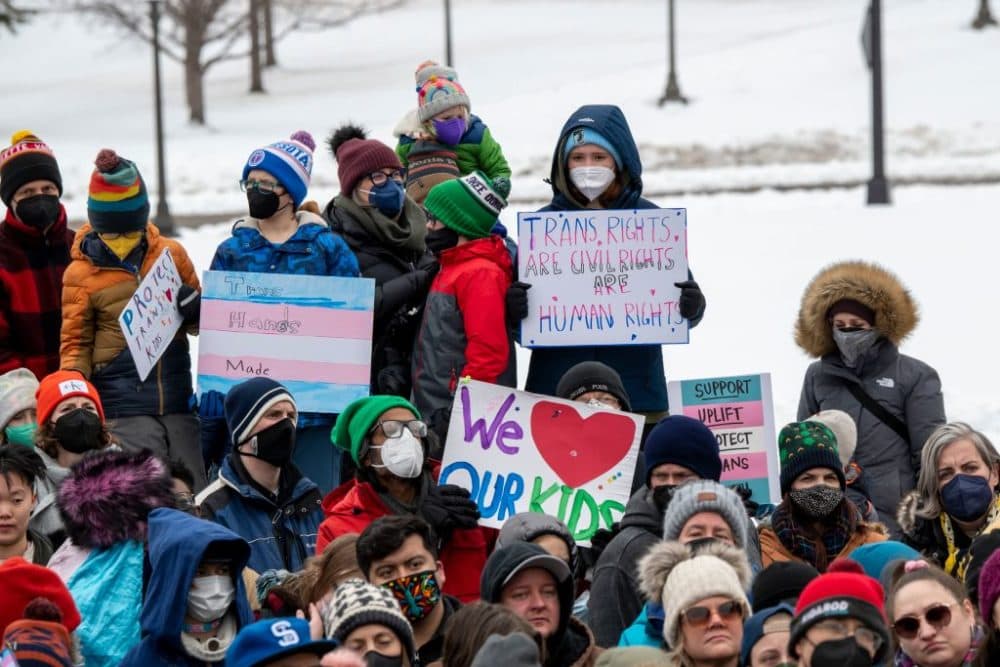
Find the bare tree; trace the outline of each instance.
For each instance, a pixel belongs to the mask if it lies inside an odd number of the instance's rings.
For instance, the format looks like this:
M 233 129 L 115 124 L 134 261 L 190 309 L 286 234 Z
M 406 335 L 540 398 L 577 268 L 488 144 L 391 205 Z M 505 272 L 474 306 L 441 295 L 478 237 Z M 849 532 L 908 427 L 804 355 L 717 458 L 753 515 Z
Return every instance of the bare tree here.
M 996 26 L 998 23 L 990 11 L 989 0 L 979 0 L 979 7 L 977 15 L 972 24 L 972 28 L 979 30 L 989 26 Z
M 277 65 L 275 50 L 274 27 L 273 5 L 272 0 L 262 0 L 263 9 L 264 29 L 265 67 L 273 67 Z
M 15 33 L 18 25 L 25 23 L 35 11 L 15 6 L 13 0 L 0 0 L 0 26 L 5 27 L 10 33 Z
M 251 73 L 250 92 L 264 92 L 261 70 L 260 18 L 261 14 L 261 4 L 260 0 L 250 0 L 248 25 L 250 36 L 250 69 Z

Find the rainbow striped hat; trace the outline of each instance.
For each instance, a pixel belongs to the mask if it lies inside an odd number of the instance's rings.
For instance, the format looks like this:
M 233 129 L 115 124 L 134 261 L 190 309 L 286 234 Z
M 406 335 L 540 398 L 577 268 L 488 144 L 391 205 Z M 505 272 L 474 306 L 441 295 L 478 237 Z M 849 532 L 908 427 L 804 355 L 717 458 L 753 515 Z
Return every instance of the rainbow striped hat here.
M 92 173 L 88 194 L 87 208 L 89 220 L 94 230 L 100 233 L 124 233 L 144 230 L 149 220 L 150 207 L 145 184 L 135 164 L 119 156 L 112 149 L 101 149 L 95 161 L 96 168 Z

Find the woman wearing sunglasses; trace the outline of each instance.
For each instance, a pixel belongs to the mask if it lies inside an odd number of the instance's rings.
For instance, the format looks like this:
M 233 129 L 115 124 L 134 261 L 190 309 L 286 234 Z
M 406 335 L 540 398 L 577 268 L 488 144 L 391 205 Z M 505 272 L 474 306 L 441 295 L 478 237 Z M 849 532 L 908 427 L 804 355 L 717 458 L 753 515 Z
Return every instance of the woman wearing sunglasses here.
M 428 454 L 428 429 L 417 409 L 405 399 L 390 395 L 375 395 L 353 401 L 340 415 L 332 434 L 334 444 L 349 453 L 357 468 L 355 477 L 327 495 L 323 503 L 326 518 L 318 529 L 317 552 L 321 554 L 327 544 L 341 535 L 361 532 L 374 520 L 385 515 L 418 514 L 431 526 L 440 542 L 440 559 L 447 573 L 444 592 L 466 602 L 478 599 L 480 574 L 486 561 L 486 539 L 477 524 L 479 517 L 477 506 L 465 489 L 452 485 L 437 486 L 437 465 Z
M 750 606 L 744 590 L 749 586 L 750 568 L 744 551 L 728 544 L 720 542 L 700 546 L 695 552 L 679 542 L 667 541 L 655 545 L 639 563 L 640 586 L 647 599 L 662 604 L 664 611 L 662 637 L 674 667 L 736 667 L 739 663 L 744 621 L 750 614 Z
M 953 578 L 940 569 L 921 560 L 900 563 L 893 572 L 892 582 L 886 604 L 886 609 L 898 647 L 895 663 L 898 667 L 969 667 L 973 665 L 983 634 L 977 622 L 973 606 L 964 588 Z

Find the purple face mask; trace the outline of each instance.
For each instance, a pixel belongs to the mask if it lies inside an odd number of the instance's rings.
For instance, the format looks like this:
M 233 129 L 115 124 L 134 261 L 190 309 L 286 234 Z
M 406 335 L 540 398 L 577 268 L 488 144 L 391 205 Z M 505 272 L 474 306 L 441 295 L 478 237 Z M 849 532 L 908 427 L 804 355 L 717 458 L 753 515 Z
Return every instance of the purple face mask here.
M 456 117 L 445 120 L 432 120 L 436 136 L 442 143 L 452 146 L 457 145 L 460 141 L 466 130 L 466 123 L 464 117 Z

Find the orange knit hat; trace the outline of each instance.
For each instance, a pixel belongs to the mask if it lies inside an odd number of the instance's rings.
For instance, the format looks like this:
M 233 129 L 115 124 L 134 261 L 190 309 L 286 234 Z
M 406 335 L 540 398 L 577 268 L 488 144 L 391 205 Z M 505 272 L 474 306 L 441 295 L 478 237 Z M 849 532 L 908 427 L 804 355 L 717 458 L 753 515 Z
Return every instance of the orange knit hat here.
M 102 424 L 105 419 L 103 408 L 99 394 L 94 386 L 84 378 L 82 374 L 77 371 L 59 370 L 42 379 L 36 393 L 37 405 L 37 420 L 40 425 L 46 423 L 59 403 L 68 398 L 76 396 L 86 396 L 95 402 Z

